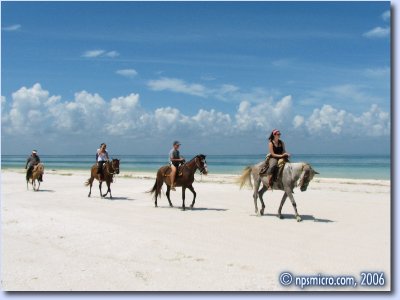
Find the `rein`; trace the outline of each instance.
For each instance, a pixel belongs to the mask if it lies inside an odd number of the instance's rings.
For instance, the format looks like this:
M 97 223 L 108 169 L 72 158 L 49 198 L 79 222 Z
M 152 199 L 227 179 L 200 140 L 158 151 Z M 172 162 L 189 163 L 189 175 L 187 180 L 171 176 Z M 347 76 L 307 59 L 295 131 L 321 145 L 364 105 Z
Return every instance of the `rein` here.
M 205 172 L 205 168 L 203 165 L 203 168 L 200 168 L 198 161 L 198 157 L 197 156 L 193 158 L 188 162 L 183 165 L 184 167 L 189 169 L 190 170 L 191 170 L 187 165 L 191 163 L 194 160 L 195 163 L 197 168 L 199 169 L 201 175 L 202 173 L 203 175 L 204 170 Z

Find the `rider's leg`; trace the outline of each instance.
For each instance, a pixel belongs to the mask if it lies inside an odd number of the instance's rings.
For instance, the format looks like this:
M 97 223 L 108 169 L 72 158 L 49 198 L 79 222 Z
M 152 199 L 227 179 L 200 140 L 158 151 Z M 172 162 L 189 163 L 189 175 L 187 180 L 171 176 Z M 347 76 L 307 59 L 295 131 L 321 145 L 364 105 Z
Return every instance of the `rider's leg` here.
M 275 158 L 271 158 L 269 161 L 269 167 L 267 171 L 267 176 L 268 188 L 271 188 L 273 183 L 272 181 L 272 177 L 274 173 L 277 166 L 278 160 Z
M 171 171 L 170 176 L 171 186 L 171 190 L 173 191 L 177 190 L 175 188 L 175 177 L 177 169 L 174 165 L 171 164 Z
M 103 180 L 103 164 L 106 162 L 102 161 L 99 161 L 98 163 L 98 167 L 97 174 L 99 174 L 101 180 Z

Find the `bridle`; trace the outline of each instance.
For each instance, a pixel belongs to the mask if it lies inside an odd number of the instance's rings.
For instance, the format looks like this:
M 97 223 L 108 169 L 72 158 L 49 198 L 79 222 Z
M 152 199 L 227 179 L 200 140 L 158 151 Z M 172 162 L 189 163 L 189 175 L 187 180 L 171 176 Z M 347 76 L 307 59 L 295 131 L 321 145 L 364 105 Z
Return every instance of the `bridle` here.
M 108 173 L 113 176 L 114 175 L 115 175 L 117 170 L 113 167 L 112 162 L 113 161 L 112 159 L 110 163 L 110 161 L 107 162 L 106 167 Z M 110 168 L 110 166 L 113 171 L 111 173 Z
M 310 166 L 308 164 L 304 164 L 306 165 L 303 165 L 304 175 L 303 175 L 301 180 L 300 187 L 301 190 L 306 186 L 309 184 L 310 180 L 310 171 L 311 173 Z
M 203 167 L 200 166 L 198 161 L 199 157 L 197 156 L 196 155 L 195 161 L 196 165 L 200 172 L 200 174 L 203 174 L 206 169 L 205 165 L 203 165 Z

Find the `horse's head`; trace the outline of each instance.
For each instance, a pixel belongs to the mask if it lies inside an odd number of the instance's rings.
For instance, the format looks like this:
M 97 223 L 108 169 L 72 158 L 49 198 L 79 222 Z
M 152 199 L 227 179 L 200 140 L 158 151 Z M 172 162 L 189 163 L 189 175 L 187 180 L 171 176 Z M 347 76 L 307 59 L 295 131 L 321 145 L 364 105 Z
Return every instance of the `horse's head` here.
M 300 177 L 300 190 L 303 192 L 307 190 L 309 184 L 313 178 L 315 174 L 320 174 L 314 170 L 311 166 L 310 164 L 304 164 L 302 173 Z
M 201 174 L 207 175 L 208 173 L 207 165 L 206 160 L 206 155 L 200 154 L 195 157 L 196 164 L 199 169 Z
M 116 174 L 119 174 L 120 169 L 119 171 L 120 160 L 118 159 L 112 159 L 111 164 L 111 165 L 113 169 Z

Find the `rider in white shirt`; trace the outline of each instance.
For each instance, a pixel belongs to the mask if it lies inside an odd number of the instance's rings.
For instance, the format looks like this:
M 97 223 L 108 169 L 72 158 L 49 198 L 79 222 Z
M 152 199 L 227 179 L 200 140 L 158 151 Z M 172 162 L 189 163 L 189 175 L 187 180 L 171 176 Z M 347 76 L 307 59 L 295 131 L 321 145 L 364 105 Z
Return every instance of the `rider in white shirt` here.
M 97 174 L 100 174 L 101 179 L 103 176 L 103 164 L 110 159 L 107 151 L 106 148 L 107 147 L 105 143 L 102 143 L 97 151 L 96 156 L 96 158 L 98 166 Z

